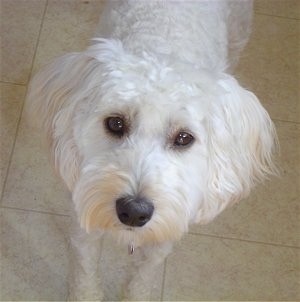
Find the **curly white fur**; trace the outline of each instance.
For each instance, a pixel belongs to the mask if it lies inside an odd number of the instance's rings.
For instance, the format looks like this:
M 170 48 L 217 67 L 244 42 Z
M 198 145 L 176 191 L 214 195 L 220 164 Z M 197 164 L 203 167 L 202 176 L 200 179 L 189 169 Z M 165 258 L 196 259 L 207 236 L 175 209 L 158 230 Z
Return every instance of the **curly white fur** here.
M 55 167 L 73 195 L 74 206 L 82 229 L 75 227 L 72 233 L 74 249 L 74 269 L 71 285 L 72 292 L 70 297 L 76 299 L 100 299 L 101 294 L 93 262 L 98 258 L 95 240 L 102 231 L 110 232 L 122 242 L 143 248 L 144 261 L 140 261 L 136 274 L 128 288 L 128 296 L 145 300 L 151 283 L 148 279 L 149 267 L 161 262 L 170 250 L 170 242 L 180 238 L 192 223 L 207 223 L 228 206 L 247 196 L 254 185 L 268 175 L 277 173 L 272 157 L 276 147 L 276 134 L 272 121 L 254 94 L 242 88 L 228 72 L 236 64 L 239 53 L 246 43 L 250 29 L 252 1 L 110 1 L 103 12 L 96 37 L 88 49 L 80 53 L 67 54 L 49 65 L 35 77 L 31 83 L 28 98 L 29 111 L 32 118 L 38 119 L 47 136 Z M 116 213 L 116 200 L 124 195 L 145 196 L 154 204 L 154 212 L 150 221 L 142 227 L 129 228 L 120 222 Z M 128 135 L 121 139 L 112 138 L 105 129 L 103 122 L 109 115 L 122 115 L 130 126 Z M 196 140 L 189 148 L 177 150 L 173 145 L 174 135 L 182 130 L 190 132 Z

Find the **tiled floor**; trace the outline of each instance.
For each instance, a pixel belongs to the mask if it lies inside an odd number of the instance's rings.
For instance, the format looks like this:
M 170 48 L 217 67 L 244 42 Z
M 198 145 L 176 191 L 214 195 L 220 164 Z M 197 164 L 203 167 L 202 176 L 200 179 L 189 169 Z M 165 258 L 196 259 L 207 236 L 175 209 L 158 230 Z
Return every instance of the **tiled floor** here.
M 274 179 L 259 187 L 247 200 L 228 210 L 212 223 L 206 226 L 194 226 L 177 247 L 157 276 L 152 300 L 193 300 L 300 300 L 300 279 L 299 266 L 300 262 L 299 155 L 300 122 L 299 103 L 300 22 L 299 18 L 300 4 L 299 0 L 257 0 L 255 7 L 254 27 L 252 38 L 243 56 L 237 72 L 239 80 L 257 94 L 275 122 L 281 143 L 280 161 L 282 170 L 281 178 Z M 100 0 L 1 0 L 2 41 L 1 46 L 1 159 L 0 163 L 1 221 L 1 279 L 0 294 L 1 300 L 65 300 L 67 292 L 66 281 L 68 262 L 66 237 L 69 220 L 69 195 L 53 174 L 38 136 L 31 131 L 22 115 L 22 110 L 29 78 L 45 61 L 68 51 L 80 50 L 84 48 L 93 32 L 102 4 Z M 102 266 L 109 280 L 105 282 L 106 300 L 118 300 L 120 292 L 120 286 L 128 260 L 125 252 L 107 239 L 103 242 Z M 112 263 L 120 265 L 114 269 Z

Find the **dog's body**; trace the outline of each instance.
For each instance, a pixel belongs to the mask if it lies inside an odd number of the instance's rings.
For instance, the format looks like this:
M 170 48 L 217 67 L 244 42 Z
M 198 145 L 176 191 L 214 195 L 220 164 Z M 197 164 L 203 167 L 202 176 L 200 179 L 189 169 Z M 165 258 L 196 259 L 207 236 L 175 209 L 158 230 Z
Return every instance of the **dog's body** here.
M 239 54 L 248 40 L 251 28 L 252 6 L 252 1 L 236 1 L 231 1 L 194 1 L 148 1 L 147 5 L 142 1 L 111 1 L 104 11 L 96 35 L 103 38 L 117 39 L 121 40 L 124 48 L 133 54 L 141 55 L 143 51 L 159 54 L 161 58 L 165 57 L 172 58 L 177 61 L 188 63 L 209 70 L 223 71 L 235 64 Z
M 266 175 L 277 173 L 271 158 L 277 141 L 272 121 L 255 96 L 241 87 L 227 72 L 236 64 L 238 55 L 246 43 L 250 30 L 252 1 L 111 1 L 104 10 L 98 30 L 97 37 L 86 51 L 67 55 L 57 60 L 36 76 L 31 84 L 28 99 L 31 116 L 38 117 L 47 135 L 55 167 L 72 194 L 76 214 L 71 234 L 73 249 L 73 260 L 70 284 L 70 299 L 85 300 L 101 299 L 100 278 L 97 273 L 95 264 L 99 259 L 98 238 L 104 232 L 109 232 L 121 242 L 127 244 L 132 254 L 137 247 L 139 256 L 133 254 L 136 270 L 127 288 L 127 298 L 146 300 L 151 288 L 151 277 L 155 272 L 154 267 L 161 263 L 171 250 L 172 242 L 179 239 L 192 223 L 207 223 L 228 206 L 247 196 L 255 183 L 264 179 Z

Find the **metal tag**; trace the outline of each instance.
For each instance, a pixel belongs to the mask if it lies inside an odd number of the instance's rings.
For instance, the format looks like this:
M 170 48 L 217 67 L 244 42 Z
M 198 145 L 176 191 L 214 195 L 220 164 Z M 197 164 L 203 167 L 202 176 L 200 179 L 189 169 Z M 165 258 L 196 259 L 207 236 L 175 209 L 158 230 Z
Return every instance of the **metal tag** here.
M 128 246 L 128 253 L 129 255 L 133 255 L 135 250 L 134 243 L 135 242 L 131 242 Z

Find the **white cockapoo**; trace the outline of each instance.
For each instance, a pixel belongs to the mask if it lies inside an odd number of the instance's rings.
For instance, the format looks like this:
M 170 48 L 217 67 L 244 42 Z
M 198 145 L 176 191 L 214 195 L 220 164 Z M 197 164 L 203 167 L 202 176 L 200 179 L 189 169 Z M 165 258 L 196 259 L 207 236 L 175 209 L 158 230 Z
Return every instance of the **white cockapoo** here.
M 97 240 L 104 232 L 108 232 L 127 245 L 136 269 L 125 293 L 128 299 L 146 300 L 152 285 L 151 277 L 155 274 L 155 267 L 160 265 L 171 250 L 172 242 L 181 238 L 191 223 L 208 223 L 228 206 L 247 196 L 254 185 L 276 171 L 272 158 L 276 144 L 276 133 L 271 119 L 254 94 L 244 89 L 229 73 L 237 61 L 240 52 L 246 43 L 250 30 L 252 1 L 122 1 L 108 1 L 100 20 L 96 37 L 84 52 L 67 54 L 50 64 L 33 79 L 29 88 L 28 102 L 31 119 L 38 119 L 48 139 L 54 165 L 65 184 L 72 193 L 75 217 L 71 238 L 73 248 L 70 284 L 70 300 L 101 300 L 102 296 L 96 262 L 99 257 Z

